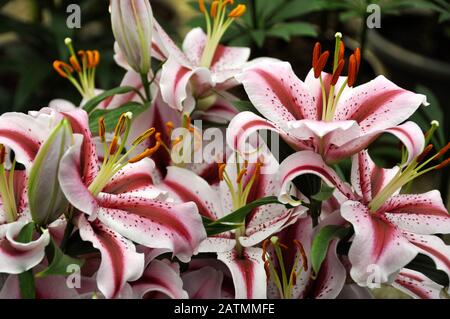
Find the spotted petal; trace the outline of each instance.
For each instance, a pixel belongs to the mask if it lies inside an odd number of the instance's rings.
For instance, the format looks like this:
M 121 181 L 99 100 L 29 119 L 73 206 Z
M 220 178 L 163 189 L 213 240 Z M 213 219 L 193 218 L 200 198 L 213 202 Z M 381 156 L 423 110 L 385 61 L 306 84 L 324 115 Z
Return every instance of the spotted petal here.
M 424 275 L 416 271 L 404 268 L 400 272 L 392 285 L 396 288 L 405 293 L 416 299 L 440 299 L 443 295 L 443 287 L 438 284 L 434 282 Z
M 114 298 L 119 295 L 125 284 L 129 281 L 134 281 L 141 277 L 144 269 L 144 255 L 137 253 L 134 244 L 130 241 L 124 238 L 118 233 L 108 228 L 104 225 L 97 221 L 90 224 L 85 218 L 84 215 L 80 215 L 77 221 L 81 238 L 85 241 L 90 241 L 94 247 L 100 250 L 102 261 L 97 276 L 97 284 L 99 289 L 106 298 Z

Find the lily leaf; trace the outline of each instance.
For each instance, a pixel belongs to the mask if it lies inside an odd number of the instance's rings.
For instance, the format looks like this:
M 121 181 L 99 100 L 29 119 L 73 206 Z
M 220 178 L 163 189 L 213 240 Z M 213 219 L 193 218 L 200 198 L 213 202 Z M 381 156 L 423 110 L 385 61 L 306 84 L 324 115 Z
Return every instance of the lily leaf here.
M 116 95 L 125 94 L 135 90 L 133 87 L 116 87 L 116 88 L 109 90 L 106 91 L 100 94 L 88 101 L 83 105 L 83 109 L 88 113 L 91 113 L 100 103 L 108 98 L 112 97 Z
M 52 237 L 51 244 L 49 247 L 51 251 L 50 252 L 53 256 L 52 261 L 48 267 L 42 271 L 36 274 L 36 278 L 42 278 L 53 275 L 59 275 L 66 276 L 72 273 L 67 271 L 68 266 L 73 265 L 77 265 L 81 267 L 84 263 L 84 260 L 76 259 L 64 254 L 55 242 Z
M 312 243 L 311 250 L 311 256 L 310 254 L 312 268 L 317 275 L 326 256 L 330 242 L 336 238 L 340 238 L 344 237 L 347 233 L 349 229 L 342 226 L 334 225 L 327 225 L 320 230 L 315 236 Z
M 28 184 L 28 197 L 30 210 L 33 220 L 37 225 L 42 226 L 50 224 L 60 216 L 68 206 L 68 202 L 61 189 L 58 181 L 59 163 L 62 157 L 67 150 L 73 143 L 73 137 L 70 125 L 67 120 L 62 120 L 54 129 L 37 154 L 35 161 L 31 169 Z
M 258 207 L 270 204 L 277 204 L 284 205 L 279 202 L 276 196 L 270 196 L 256 200 L 237 210 L 232 213 L 227 215 L 222 218 L 212 222 L 208 224 L 208 219 L 204 219 L 204 222 L 207 221 L 205 226 L 208 236 L 215 235 L 238 228 L 244 223 L 245 219 L 251 212 L 253 210 Z
M 133 118 L 140 114 L 146 110 L 147 106 L 140 103 L 134 102 L 130 102 L 125 104 L 118 108 L 109 110 L 96 110 L 91 113 L 89 117 L 89 124 L 92 134 L 98 134 L 98 121 L 100 117 L 104 116 L 106 130 L 109 132 L 113 130 L 118 120 L 123 113 L 129 112 L 133 112 Z
M 29 270 L 18 275 L 18 280 L 22 299 L 35 299 L 36 295 L 35 288 L 35 282 L 32 268 Z M 32 221 L 23 227 L 16 239 L 17 242 L 23 243 L 27 243 L 31 241 L 33 237 L 33 233 L 35 225 Z
M 329 199 L 333 196 L 333 191 L 334 193 L 335 188 L 329 186 L 324 183 L 323 182 L 320 192 L 310 197 L 313 199 L 317 201 L 321 202 L 325 201 Z

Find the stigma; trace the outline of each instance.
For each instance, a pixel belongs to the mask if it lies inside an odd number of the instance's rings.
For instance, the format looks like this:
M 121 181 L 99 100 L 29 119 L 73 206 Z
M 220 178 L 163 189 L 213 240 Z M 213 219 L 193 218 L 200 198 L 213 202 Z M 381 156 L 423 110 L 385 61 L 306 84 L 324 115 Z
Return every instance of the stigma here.
M 96 50 L 80 50 L 75 53 L 71 38 L 66 38 L 65 43 L 69 51 L 70 56 L 67 62 L 56 60 L 53 63 L 53 68 L 60 76 L 69 80 L 83 97 L 85 99 L 92 99 L 95 95 L 95 75 L 96 69 L 100 62 L 100 53 Z

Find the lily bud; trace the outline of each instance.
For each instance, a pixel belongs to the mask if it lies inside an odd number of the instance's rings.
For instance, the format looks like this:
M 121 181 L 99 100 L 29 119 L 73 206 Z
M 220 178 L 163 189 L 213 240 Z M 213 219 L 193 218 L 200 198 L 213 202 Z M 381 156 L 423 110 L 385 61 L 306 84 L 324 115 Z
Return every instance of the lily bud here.
M 31 168 L 28 184 L 28 194 L 29 208 L 34 222 L 40 226 L 45 226 L 50 224 L 61 216 L 66 210 L 68 206 L 68 202 L 61 189 L 58 180 L 59 164 L 61 159 L 65 153 L 73 143 L 73 136 L 70 124 L 67 120 L 62 120 L 53 130 L 46 141 L 41 147 Z
M 137 72 L 141 74 L 148 74 L 151 66 L 151 45 L 153 22 L 152 10 L 150 5 L 149 0 L 111 0 L 111 13 L 112 29 L 116 40 L 125 58 L 130 66 Z

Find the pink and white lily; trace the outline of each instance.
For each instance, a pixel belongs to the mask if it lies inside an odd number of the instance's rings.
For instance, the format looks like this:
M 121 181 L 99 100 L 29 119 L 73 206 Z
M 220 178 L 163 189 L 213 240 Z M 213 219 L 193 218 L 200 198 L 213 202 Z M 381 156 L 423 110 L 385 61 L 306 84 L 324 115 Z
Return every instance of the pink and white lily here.
M 235 298 L 266 298 L 266 277 L 262 255 L 262 249 L 256 246 L 268 237 L 294 222 L 297 216 L 304 211 L 287 209 L 283 206 L 270 204 L 254 209 L 242 224 L 235 231 L 209 237 L 200 245 L 199 252 L 216 252 L 219 259 L 230 269 L 234 281 L 235 289 Z M 217 189 L 209 185 L 205 180 L 188 170 L 177 167 L 169 167 L 167 175 L 159 187 L 167 190 L 170 195 L 177 202 L 194 201 L 197 205 L 202 216 L 214 222 L 221 218 L 257 199 L 277 194 L 278 190 L 275 174 L 260 174 L 262 163 L 248 164 L 230 163 L 221 165 L 219 169 L 222 180 Z M 267 158 L 263 165 L 273 165 L 275 160 L 272 156 Z
M 280 169 L 280 177 L 283 186 L 279 198 L 282 202 L 296 203 L 289 194 L 292 179 L 303 174 L 314 174 L 322 178 L 324 182 L 335 188 L 342 198 L 340 210 L 342 217 L 353 225 L 355 233 L 348 256 L 352 267 L 350 273 L 353 280 L 361 286 L 366 286 L 375 266 L 378 277 L 382 283 L 389 281 L 391 275 L 395 274 L 415 258 L 420 253 L 427 255 L 435 261 L 437 268 L 450 274 L 449 247 L 440 239 L 432 234 L 450 234 L 450 218 L 438 191 L 414 195 L 398 193 L 403 186 L 422 173 L 439 167 L 424 168 L 430 160 L 422 163 L 422 159 L 417 157 L 407 166 L 402 168 L 384 169 L 376 167 L 366 151 L 359 153 L 353 157 L 352 176 L 352 187 L 340 179 L 334 170 L 326 165 L 321 156 L 310 151 L 304 151 L 293 154 L 282 163 Z
M 204 8 L 200 8 L 208 22 L 207 34 L 200 28 L 196 28 L 190 31 L 185 38 L 181 50 L 170 38 L 157 22 L 154 23 L 153 41 L 152 45 L 154 57 L 159 60 L 165 61 L 162 70 L 160 82 L 161 93 L 164 100 L 170 106 L 182 112 L 190 114 L 195 110 L 207 111 L 221 94 L 215 92 L 223 92 L 239 84 L 234 80 L 234 76 L 240 73 L 250 56 L 250 49 L 241 47 L 227 47 L 220 44 L 220 40 L 231 23 L 245 12 L 245 5 L 239 5 L 227 14 L 227 7 L 231 1 L 221 0 L 216 4 L 216 13 L 211 16 Z M 229 104 L 221 103 L 221 111 L 226 113 L 235 112 L 233 107 Z
M 233 119 L 228 130 L 227 141 L 231 148 L 244 153 L 246 149 L 246 140 L 254 132 L 260 130 L 271 130 L 279 133 L 282 138 L 296 150 L 311 150 L 322 155 L 327 163 L 334 163 L 346 158 L 364 149 L 382 133 L 394 134 L 409 150 L 409 161 L 423 149 L 423 144 L 417 144 L 422 132 L 418 126 L 411 122 L 399 125 L 405 121 L 423 104 L 427 104 L 425 96 L 402 89 L 382 76 L 360 86 L 353 87 L 359 66 L 360 55 L 358 49 L 349 60 L 349 77 L 340 76 L 344 67 L 343 46 L 340 40 L 341 35 L 337 33 L 337 47 L 341 46 L 342 50 L 336 50 L 333 75 L 322 72 L 329 55 L 328 51 L 320 55 L 320 45 L 315 48 L 313 67 L 303 83 L 294 73 L 290 63 L 265 59 L 251 65 L 235 78 L 243 85 L 252 103 L 263 117 L 250 112 L 242 112 Z
M 162 192 L 154 188 L 152 179 L 153 161 L 148 158 L 128 164 L 129 158 L 121 154 L 127 140 L 130 127 L 129 115 L 124 115 L 119 122 L 113 141 L 105 153 L 109 155 L 100 163 L 88 126 L 87 112 L 79 110 L 65 115 L 71 122 L 75 135 L 75 143 L 61 159 L 59 179 L 64 194 L 79 214 L 74 223 L 79 227 L 82 239 L 91 242 L 102 253 L 102 261 L 97 276 L 99 289 L 108 299 L 118 295 L 128 281 L 134 281 L 141 277 L 144 267 L 144 256 L 136 251 L 133 242 L 152 248 L 168 249 L 181 260 L 186 262 L 197 252 L 199 244 L 206 236 L 200 216 L 194 203 L 184 203 L 176 204 L 165 202 Z M 104 135 L 100 135 L 104 142 Z M 125 132 L 122 136 L 122 128 Z

